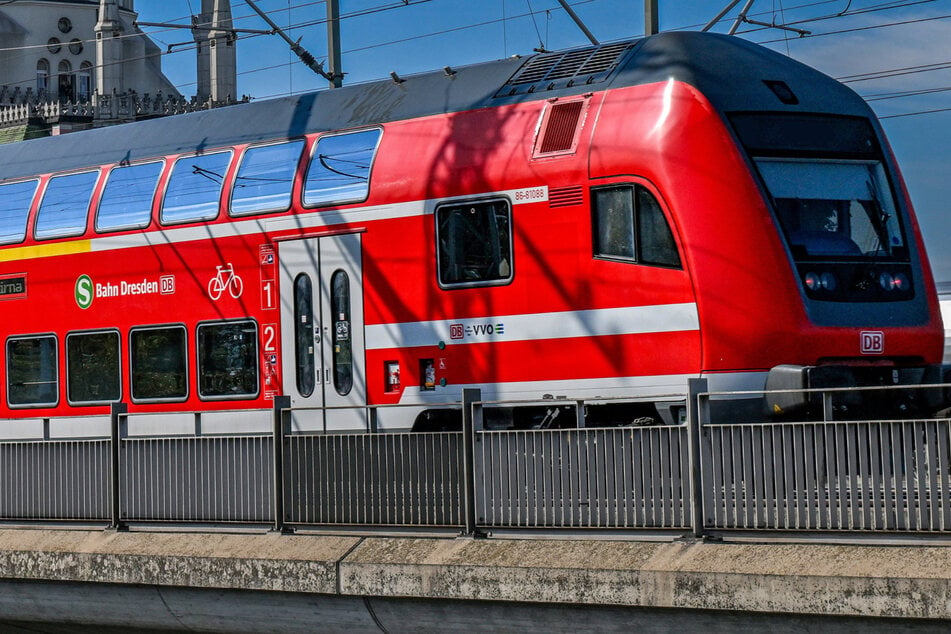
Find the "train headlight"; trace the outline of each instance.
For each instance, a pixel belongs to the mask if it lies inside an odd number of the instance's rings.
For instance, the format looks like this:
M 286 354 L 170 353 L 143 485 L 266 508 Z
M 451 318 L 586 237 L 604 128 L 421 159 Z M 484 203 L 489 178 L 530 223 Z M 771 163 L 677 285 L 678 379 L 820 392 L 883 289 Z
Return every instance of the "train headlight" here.
M 906 275 L 902 273 L 899 273 L 894 276 L 894 288 L 899 291 L 905 291 L 910 289 L 910 281 Z
M 884 272 L 879 275 L 879 282 L 882 289 L 886 291 L 893 291 L 896 287 L 896 281 L 895 277 L 891 274 L 887 272 Z
M 828 291 L 836 291 L 838 284 L 837 279 L 834 274 L 827 272 L 821 274 L 820 279 L 821 288 Z
M 820 273 L 812 272 L 807 272 L 803 278 L 804 283 L 807 289 L 811 291 L 826 291 L 831 292 L 837 290 L 838 282 L 834 274 L 827 272 Z

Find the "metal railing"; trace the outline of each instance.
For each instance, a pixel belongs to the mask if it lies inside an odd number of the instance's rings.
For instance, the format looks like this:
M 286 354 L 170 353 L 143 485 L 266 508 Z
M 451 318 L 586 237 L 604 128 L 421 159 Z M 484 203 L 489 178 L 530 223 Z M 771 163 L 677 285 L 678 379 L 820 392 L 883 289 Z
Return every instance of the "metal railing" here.
M 765 425 L 715 425 L 704 427 L 703 492 L 705 529 L 762 529 L 844 531 L 945 531 L 951 529 L 951 487 L 949 481 L 950 420 L 922 420 L 893 422 L 861 422 L 774 423 Z
M 478 390 L 463 390 L 462 431 L 419 433 L 375 433 L 375 407 L 364 407 L 370 433 L 319 433 L 294 430 L 288 399 L 278 396 L 272 410 L 254 414 L 266 427 L 250 433 L 222 433 L 226 412 L 203 424 L 202 414 L 185 415 L 176 437 L 129 433 L 130 417 L 122 404 L 113 405 L 109 436 L 78 439 L 50 439 L 48 420 L 38 438 L 0 440 L 0 522 L 99 522 L 117 527 L 132 523 L 262 525 L 285 531 L 304 527 L 455 530 L 466 534 L 507 530 L 656 531 L 701 535 L 737 531 L 948 534 L 951 530 L 951 420 L 743 422 L 710 420 L 711 404 L 750 393 L 712 393 L 702 379 L 690 382 L 688 425 L 583 428 L 585 401 L 564 401 L 575 409 L 577 426 L 566 429 L 489 430 L 484 426 L 485 409 L 513 404 L 482 401 Z M 832 400 L 826 390 L 817 395 L 820 404 Z
M 476 438 L 477 453 L 475 459 L 477 474 L 476 498 L 477 524 L 482 527 L 581 528 L 621 529 L 638 528 L 672 528 L 689 529 L 692 521 L 689 490 L 689 463 L 684 460 L 687 434 L 684 427 L 642 427 L 635 428 L 510 431 L 481 431 Z
M 58 519 L 73 521 L 108 521 L 110 516 L 109 480 L 108 476 L 111 458 L 109 440 L 32 440 L 28 441 L 0 443 L 0 517 L 9 520 L 35 520 Z
M 123 522 L 271 523 L 273 507 L 273 439 L 267 436 L 229 436 L 225 437 L 151 438 L 124 438 L 120 439 L 119 518 Z

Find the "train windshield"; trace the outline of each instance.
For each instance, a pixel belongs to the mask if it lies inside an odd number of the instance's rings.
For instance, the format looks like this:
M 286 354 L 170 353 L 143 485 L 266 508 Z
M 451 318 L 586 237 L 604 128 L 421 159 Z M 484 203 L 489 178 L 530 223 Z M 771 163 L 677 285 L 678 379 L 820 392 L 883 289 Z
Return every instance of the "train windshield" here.
M 907 259 L 907 249 L 902 229 L 882 164 L 876 160 L 839 160 L 759 158 L 755 162 L 772 199 L 781 226 L 796 261 L 819 259 L 857 258 L 866 259 Z

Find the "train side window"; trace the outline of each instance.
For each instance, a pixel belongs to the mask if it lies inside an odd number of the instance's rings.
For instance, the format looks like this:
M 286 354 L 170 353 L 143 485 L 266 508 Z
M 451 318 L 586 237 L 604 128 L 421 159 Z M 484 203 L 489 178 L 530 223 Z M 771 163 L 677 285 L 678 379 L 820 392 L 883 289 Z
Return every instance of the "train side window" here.
M 207 154 L 183 157 L 176 160 L 166 189 L 161 212 L 161 221 L 165 224 L 170 224 L 213 219 L 217 216 L 223 183 L 232 155 L 231 150 Z
M 250 398 L 258 394 L 259 379 L 257 326 L 253 320 L 199 324 L 197 330 L 198 387 L 200 398 L 207 399 Z
M 304 144 L 303 140 L 250 148 L 245 152 L 238 169 L 233 189 L 230 210 L 232 215 L 244 215 L 269 212 L 284 211 L 290 208 L 294 178 Z
M 42 198 L 37 215 L 35 229 L 35 237 L 39 239 L 49 239 L 81 235 L 85 231 L 90 203 L 99 174 L 98 170 L 51 177 Z
M 96 217 L 96 231 L 112 231 L 147 227 L 150 221 L 153 201 L 163 167 L 162 161 L 117 167 L 109 172 L 99 204 Z
M 6 348 L 7 378 L 7 400 L 10 407 L 29 407 L 52 406 L 58 404 L 58 363 L 56 338 L 50 334 L 42 336 L 12 337 L 7 340 Z
M 511 210 L 507 200 L 498 199 L 458 204 L 442 205 L 435 210 L 436 218 L 439 284 L 444 287 L 506 284 L 513 278 L 511 229 Z
M 187 362 L 186 331 L 183 326 L 167 326 L 165 327 L 150 327 L 133 329 L 130 334 L 130 363 L 132 400 L 137 401 L 165 401 L 184 400 L 187 396 Z
M 30 209 L 38 184 L 38 179 L 0 185 L 0 244 L 7 244 L 21 242 L 25 237 L 28 218 Z
M 313 285 L 311 278 L 307 275 L 302 273 L 295 278 L 294 285 L 295 345 L 296 371 L 296 381 L 298 392 L 304 397 L 309 397 L 313 394 L 316 387 L 315 336 Z
M 370 129 L 351 133 L 324 135 L 317 141 L 305 180 L 303 196 L 303 204 L 308 207 L 364 201 L 368 195 L 371 169 L 381 135 L 381 129 Z
M 672 232 L 658 201 L 650 191 L 641 186 L 625 185 L 593 189 L 594 256 L 660 266 L 680 268 L 681 263 Z
M 351 303 L 350 280 L 349 276 L 344 270 L 336 270 L 331 277 L 331 310 L 334 323 L 333 342 L 333 350 L 334 386 L 338 394 L 345 396 L 353 389 L 353 365 L 351 335 Z
M 121 391 L 120 334 L 114 331 L 103 332 L 80 332 L 68 334 L 66 338 L 66 377 L 68 401 L 72 404 L 91 404 L 115 402 L 121 400 Z

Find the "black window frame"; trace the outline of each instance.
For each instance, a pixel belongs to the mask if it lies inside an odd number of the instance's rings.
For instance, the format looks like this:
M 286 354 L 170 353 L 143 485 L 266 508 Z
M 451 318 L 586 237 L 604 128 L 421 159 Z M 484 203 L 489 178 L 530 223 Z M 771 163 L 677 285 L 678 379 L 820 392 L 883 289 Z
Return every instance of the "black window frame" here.
M 657 193 L 639 182 L 622 182 L 591 188 L 591 206 L 592 252 L 594 258 L 600 260 L 630 263 L 646 266 L 678 270 L 683 270 L 683 260 L 673 226 Z M 599 193 L 604 192 L 628 190 L 630 194 L 633 233 L 631 247 L 634 255 L 630 256 L 607 252 L 600 242 L 600 234 Z M 676 263 L 669 261 L 659 261 L 645 257 L 645 246 L 643 240 L 646 233 L 643 229 L 644 216 L 641 198 L 644 194 L 653 201 L 654 212 L 663 219 L 670 242 L 666 246 L 672 249 L 672 254 L 676 256 Z
M 204 401 L 239 400 L 250 400 L 258 397 L 261 389 L 261 367 L 260 358 L 261 352 L 258 322 L 251 318 L 241 318 L 239 319 L 217 320 L 201 322 L 197 324 L 195 332 L 196 365 L 197 379 L 197 390 L 199 398 Z M 251 359 L 254 366 L 250 368 L 246 367 L 242 371 L 252 371 L 253 375 L 253 392 L 231 392 L 223 391 L 216 393 L 205 393 L 205 367 L 206 353 L 204 349 L 202 333 L 203 329 L 241 326 L 249 326 L 253 333 L 250 338 L 252 350 Z
M 60 359 L 59 342 L 57 336 L 52 333 L 40 333 L 36 334 L 12 335 L 5 340 L 4 351 L 5 358 L 4 367 L 6 375 L 5 382 L 6 391 L 5 395 L 7 406 L 12 409 L 30 409 L 56 407 L 60 400 Z M 16 373 L 10 366 L 14 359 L 10 346 L 16 342 L 30 340 L 51 340 L 53 344 L 52 350 L 53 354 L 53 381 L 38 381 L 37 383 L 53 384 L 53 400 L 25 400 L 13 403 L 10 396 L 15 393 L 12 381 Z M 44 377 L 37 376 L 38 380 Z
M 177 323 L 133 327 L 129 330 L 128 339 L 128 351 L 127 349 L 130 397 L 133 403 L 153 403 L 182 402 L 188 399 L 190 391 L 190 381 L 189 372 L 190 368 L 188 330 L 184 324 Z M 183 395 L 161 396 L 136 396 L 137 370 L 136 356 L 137 352 L 134 337 L 139 333 L 159 330 L 178 330 L 182 332 L 184 337 L 181 348 L 182 352 L 181 356 L 183 363 L 183 383 L 184 391 Z
M 82 406 L 103 405 L 122 401 L 122 345 L 120 332 L 115 329 L 101 329 L 99 330 L 92 330 L 72 331 L 67 333 L 65 339 L 65 356 L 66 360 L 65 369 L 66 391 L 67 403 L 72 406 Z M 73 357 L 70 345 L 72 339 L 80 337 L 88 337 L 98 335 L 115 335 L 115 360 L 116 364 L 115 373 L 115 385 L 117 392 L 114 398 L 88 399 L 73 398 L 73 374 Z M 102 367 L 102 359 L 98 355 L 93 364 L 101 373 Z
M 511 284 L 515 276 L 513 225 L 514 219 L 511 199 L 505 197 L 491 197 L 445 202 L 437 206 L 434 212 L 436 250 L 437 280 L 439 287 L 445 290 L 506 285 Z M 504 212 L 507 224 L 504 241 L 499 242 L 500 251 L 498 261 L 492 263 L 501 269 L 503 262 L 507 262 L 508 274 L 491 277 L 467 278 L 457 275 L 447 276 L 450 242 L 443 225 L 448 223 L 448 219 L 443 219 L 442 214 L 448 211 L 462 211 L 466 208 L 473 209 L 480 206 L 492 210 L 488 213 L 499 214 L 494 205 L 504 205 Z M 472 243 L 463 236 L 453 240 L 451 244 L 460 244 L 464 247 Z M 501 253 L 503 246 L 505 252 Z

